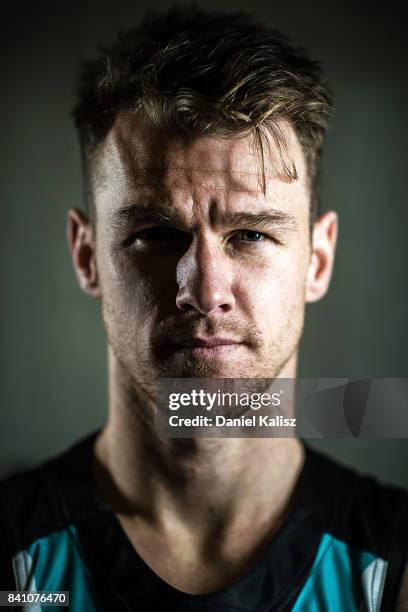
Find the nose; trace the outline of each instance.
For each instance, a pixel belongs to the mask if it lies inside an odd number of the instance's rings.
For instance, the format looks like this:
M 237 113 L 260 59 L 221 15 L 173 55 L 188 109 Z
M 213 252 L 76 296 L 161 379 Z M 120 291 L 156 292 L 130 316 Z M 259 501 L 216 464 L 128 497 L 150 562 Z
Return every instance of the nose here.
M 212 314 L 217 312 L 224 313 L 231 311 L 235 306 L 235 300 L 232 288 L 232 271 L 231 262 L 223 251 L 222 245 L 217 240 L 202 236 L 195 236 L 188 249 L 178 263 L 176 276 L 179 289 L 176 298 L 176 306 L 183 311 L 194 310 L 204 315 Z

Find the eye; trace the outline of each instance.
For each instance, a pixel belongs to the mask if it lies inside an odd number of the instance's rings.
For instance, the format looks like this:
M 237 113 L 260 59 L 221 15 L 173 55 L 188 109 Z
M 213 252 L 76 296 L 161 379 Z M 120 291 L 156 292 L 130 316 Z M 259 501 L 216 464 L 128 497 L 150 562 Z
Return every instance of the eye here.
M 146 240 L 153 241 L 164 241 L 173 240 L 179 236 L 180 232 L 168 227 L 151 227 L 153 228 L 148 228 L 137 233 L 135 236 L 136 239 Z
M 253 230 L 239 230 L 235 235 L 234 233 L 234 237 L 238 237 L 240 240 L 254 242 L 259 242 L 264 240 L 264 239 L 268 237 L 264 234 L 260 232 Z
M 166 247 L 183 248 L 187 246 L 190 239 L 186 233 L 171 227 L 161 226 L 157 226 L 155 227 L 147 228 L 134 234 L 129 238 L 128 243 L 136 247 L 139 246 L 146 248 L 155 248 Z

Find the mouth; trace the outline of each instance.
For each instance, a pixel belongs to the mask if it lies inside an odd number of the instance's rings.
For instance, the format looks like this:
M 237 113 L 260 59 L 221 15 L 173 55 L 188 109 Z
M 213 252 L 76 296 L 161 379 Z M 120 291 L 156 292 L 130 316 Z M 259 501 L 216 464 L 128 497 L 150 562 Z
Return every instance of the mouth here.
M 185 352 L 192 356 L 204 358 L 210 358 L 218 356 L 223 356 L 230 355 L 244 345 L 243 343 L 236 340 L 218 337 L 204 338 L 193 337 L 171 345 L 172 349 L 179 352 Z

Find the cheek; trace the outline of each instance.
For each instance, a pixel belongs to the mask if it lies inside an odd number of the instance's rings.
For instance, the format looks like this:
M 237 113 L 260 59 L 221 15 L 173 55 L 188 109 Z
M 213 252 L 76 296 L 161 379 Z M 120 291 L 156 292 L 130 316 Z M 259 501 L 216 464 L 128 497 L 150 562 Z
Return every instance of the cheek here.
M 259 320 L 261 324 L 272 317 L 275 322 L 286 319 L 289 311 L 293 313 L 293 309 L 297 309 L 304 304 L 305 286 L 307 267 L 307 262 L 304 252 L 299 249 L 283 252 L 267 261 L 256 270 L 237 270 L 235 275 L 236 283 L 235 294 L 239 305 L 242 310 Z
M 116 319 L 138 321 L 140 325 L 146 326 L 147 322 L 156 316 L 161 296 L 166 289 L 162 274 L 155 274 L 146 266 L 137 265 L 133 260 L 120 254 L 104 258 L 100 271 L 100 278 L 103 302 L 109 305 L 109 310 Z

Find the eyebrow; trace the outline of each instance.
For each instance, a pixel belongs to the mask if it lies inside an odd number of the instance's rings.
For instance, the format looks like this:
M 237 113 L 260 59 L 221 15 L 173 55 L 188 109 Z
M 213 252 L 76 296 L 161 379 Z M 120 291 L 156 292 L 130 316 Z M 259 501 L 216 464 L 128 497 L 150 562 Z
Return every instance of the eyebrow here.
M 257 228 L 291 230 L 295 230 L 297 225 L 295 216 L 287 212 L 274 208 L 269 208 L 258 212 L 240 211 L 218 213 L 210 209 L 210 217 L 211 221 L 214 225 L 243 226 L 247 228 Z M 153 223 L 169 225 L 169 224 L 182 228 L 185 224 L 180 217 L 174 208 L 164 203 L 160 203 L 147 206 L 142 206 L 138 204 L 132 204 L 115 211 L 112 216 L 112 228 L 120 230 L 125 230 L 137 224 L 148 224 Z
M 266 209 L 256 213 L 245 211 L 230 213 L 222 213 L 220 220 L 221 224 L 236 226 L 244 226 L 248 228 L 252 227 L 256 228 L 275 229 L 287 229 L 292 230 L 296 229 L 296 221 L 295 216 L 279 209 L 271 208 L 273 209 Z
M 166 204 L 164 203 L 146 206 L 142 206 L 138 204 L 132 204 L 115 211 L 112 216 L 112 226 L 116 229 L 128 229 L 128 227 L 140 223 L 165 223 L 169 224 L 180 225 L 181 223 L 179 216 L 173 208 Z

